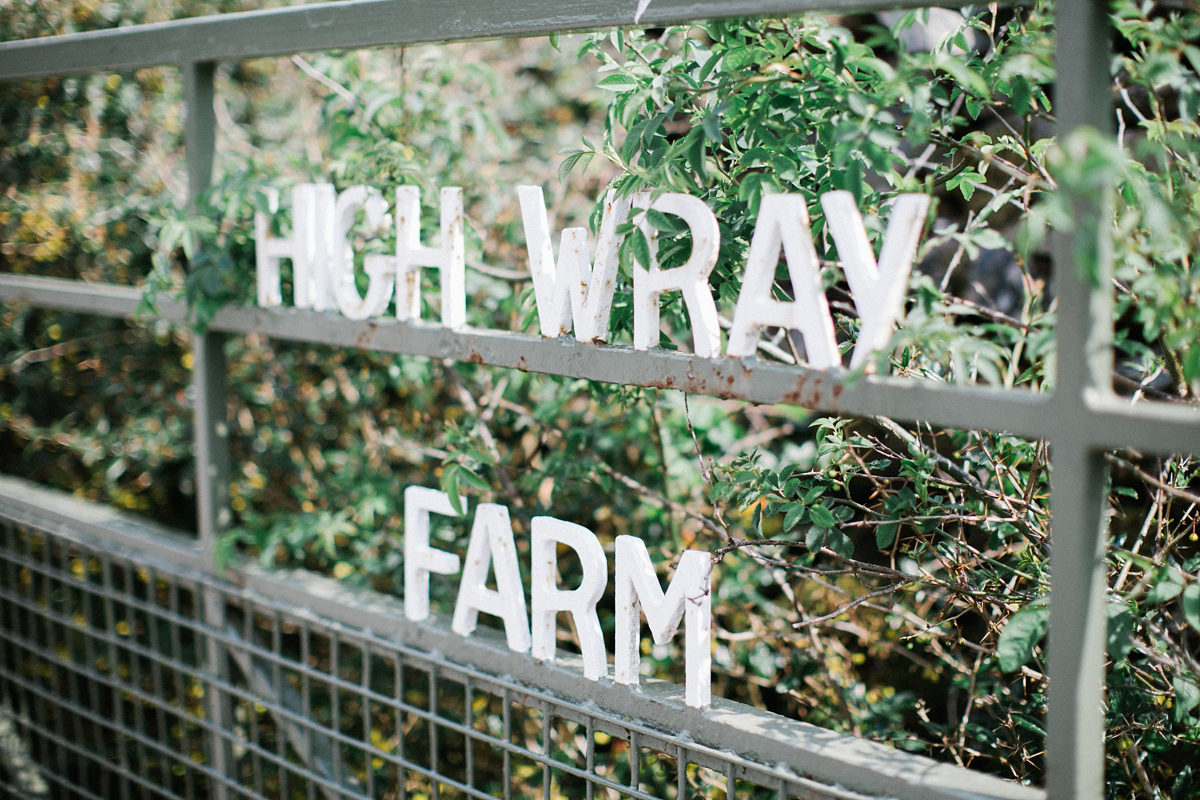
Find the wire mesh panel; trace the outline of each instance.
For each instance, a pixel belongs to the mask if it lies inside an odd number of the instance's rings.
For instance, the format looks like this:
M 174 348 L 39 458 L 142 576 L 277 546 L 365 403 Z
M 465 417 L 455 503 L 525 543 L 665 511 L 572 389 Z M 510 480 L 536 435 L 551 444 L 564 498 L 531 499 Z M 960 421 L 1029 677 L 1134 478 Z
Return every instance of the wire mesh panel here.
M 27 760 L 0 758 L 0 797 L 113 798 L 381 798 L 855 798 L 863 795 L 816 783 L 791 772 L 698 744 L 685 733 L 670 733 L 500 677 L 311 614 L 234 586 L 82 543 L 77 539 L 4 519 L 0 527 L 0 709 Z M 217 604 L 220 615 L 206 615 L 205 602 Z M 217 628 L 204 620 L 225 619 Z

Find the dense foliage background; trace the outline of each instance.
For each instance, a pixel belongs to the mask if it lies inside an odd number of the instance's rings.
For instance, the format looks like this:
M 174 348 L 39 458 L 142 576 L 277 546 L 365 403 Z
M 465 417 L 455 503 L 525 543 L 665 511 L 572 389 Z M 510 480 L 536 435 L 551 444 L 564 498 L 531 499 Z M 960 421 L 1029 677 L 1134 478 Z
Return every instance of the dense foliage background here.
M 711 281 L 728 320 L 762 194 L 795 191 L 807 197 L 841 344 L 852 348 L 858 323 L 816 197 L 833 188 L 853 191 L 877 239 L 896 193 L 923 190 L 936 198 L 902 326 L 874 369 L 896 375 L 1042 391 L 1052 388 L 1054 300 L 1044 243 L 1048 230 L 1070 228 L 1069 193 L 1115 183 L 1117 390 L 1132 397 L 1195 404 L 1200 387 L 1198 231 L 1200 192 L 1200 15 L 1176 3 L 1116 3 L 1113 103 L 1118 139 L 1053 140 L 1053 19 L 1046 4 L 987 8 L 966 19 L 941 10 L 858 17 L 734 21 L 563 38 L 308 56 L 221 66 L 218 74 L 219 178 L 195 215 L 185 213 L 178 74 L 168 69 L 12 84 L 0 98 L 0 270 L 144 285 L 187 295 L 200 325 L 220 303 L 248 301 L 253 290 L 252 212 L 267 207 L 263 189 L 308 180 L 422 187 L 426 230 L 435 229 L 437 188 L 462 185 L 467 197 L 470 323 L 509 330 L 537 330 L 514 186 L 541 182 L 558 228 L 592 219 L 603 190 L 667 189 L 702 196 L 722 222 L 722 257 Z M 690 546 L 716 553 L 715 694 L 1023 781 L 1043 780 L 1049 464 L 1044 443 L 988 432 L 935 429 L 806 412 L 249 337 L 230 343 L 234 527 L 223 544 L 273 565 L 302 565 L 387 592 L 400 591 L 403 486 L 431 484 L 509 506 L 522 543 L 531 517 L 544 512 L 590 527 L 608 546 L 619 532 L 641 535 L 661 563 Z M 7 471 L 186 528 L 194 524 L 186 333 L 146 318 L 135 324 L 0 305 L 0 465 Z M 1111 797 L 1183 797 L 1199 793 L 1200 709 L 1197 463 L 1188 456 L 1110 453 L 1108 779 Z M 245 4 L 144 0 L 132 3 L 11 3 L 0 6 L 0 28 L 7 39 L 239 8 Z M 614 310 L 614 341 L 630 339 L 630 269 L 640 247 L 629 229 Z M 662 347 L 688 349 L 688 325 L 679 298 L 666 298 Z M 802 342 L 780 330 L 758 356 L 791 363 L 804 359 Z M 660 258 L 684 259 L 691 243 L 664 218 Z M 649 648 L 647 656 L 666 677 L 683 662 L 671 648 Z M 446 548 L 465 548 L 466 522 L 440 529 Z M 444 610 L 456 587 L 435 583 Z M 362 250 L 390 246 L 363 233 Z

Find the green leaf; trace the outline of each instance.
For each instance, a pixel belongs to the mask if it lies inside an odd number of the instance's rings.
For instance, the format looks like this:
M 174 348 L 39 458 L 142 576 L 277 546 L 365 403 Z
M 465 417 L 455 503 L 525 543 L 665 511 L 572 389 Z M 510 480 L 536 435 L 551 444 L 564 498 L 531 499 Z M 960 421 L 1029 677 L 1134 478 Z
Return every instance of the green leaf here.
M 822 505 L 814 505 L 809 510 L 810 518 L 814 524 L 824 528 L 836 528 L 837 521 L 830 509 Z
M 667 215 L 660 211 L 653 209 L 646 210 L 646 219 L 656 230 L 668 233 L 674 233 L 677 229 L 677 224 Z
M 1183 591 L 1183 576 L 1180 571 L 1165 565 L 1157 571 L 1151 585 L 1151 589 L 1146 593 L 1145 602 L 1151 604 L 1161 603 L 1173 599 Z
M 839 529 L 829 529 L 825 537 L 825 546 L 839 555 L 845 558 L 852 558 L 854 551 L 853 543 L 846 534 Z
M 460 466 L 456 464 L 450 464 L 445 467 L 440 479 L 440 489 L 448 495 L 452 506 L 457 514 L 462 515 L 464 512 L 460 501 L 459 484 L 459 478 L 461 470 Z
M 809 529 L 806 535 L 805 544 L 809 551 L 814 552 L 824 546 L 829 529 L 816 525 L 812 525 Z
M 1124 662 L 1133 646 L 1133 636 L 1136 626 L 1136 622 L 1128 607 L 1122 602 L 1109 602 L 1106 608 L 1107 616 L 1107 652 L 1114 663 Z
M 1008 621 L 998 639 L 995 652 L 1002 672 L 1012 672 L 1018 670 L 1032 658 L 1035 648 L 1047 631 L 1049 623 L 1049 608 L 1042 599 L 1039 605 L 1030 604 L 1013 614 Z
M 806 510 L 804 506 L 800 504 L 792 504 L 786 514 L 783 523 L 782 530 L 786 532 L 792 529 L 801 522 L 805 514 Z
M 803 501 L 804 505 L 809 505 L 825 493 L 826 487 L 822 485 L 818 485 L 810 488 L 805 494 Z
M 585 152 L 576 152 L 567 156 L 560 165 L 558 172 L 558 177 L 560 181 L 565 181 L 570 173 L 583 156 Z
M 230 532 L 217 537 L 213 552 L 214 563 L 218 572 L 223 573 L 227 566 L 236 561 L 236 549 L 237 543 L 240 538 L 240 534 L 236 532 Z
M 895 522 L 889 522 L 877 527 L 875 533 L 875 538 L 878 549 L 883 550 L 889 549 L 893 544 L 898 533 L 899 523 Z
M 1183 613 L 1187 621 L 1196 631 L 1200 631 L 1200 583 L 1190 583 L 1183 591 L 1181 595 L 1181 601 Z
M 1190 713 L 1200 702 L 1200 686 L 1190 681 L 1177 676 L 1172 683 L 1175 691 L 1174 718 L 1177 723 L 1183 722 L 1189 717 Z
M 620 91 L 638 88 L 639 84 L 633 77 L 623 73 L 615 73 L 601 80 L 597 85 L 598 87 L 616 91 Z
M 460 481 L 478 490 L 485 491 L 491 488 L 487 482 L 475 472 L 465 467 L 460 466 L 459 475 Z
M 635 227 L 630 235 L 630 240 L 633 253 L 638 263 L 644 268 L 649 269 L 651 262 L 651 254 L 649 244 L 644 231 L 639 227 Z

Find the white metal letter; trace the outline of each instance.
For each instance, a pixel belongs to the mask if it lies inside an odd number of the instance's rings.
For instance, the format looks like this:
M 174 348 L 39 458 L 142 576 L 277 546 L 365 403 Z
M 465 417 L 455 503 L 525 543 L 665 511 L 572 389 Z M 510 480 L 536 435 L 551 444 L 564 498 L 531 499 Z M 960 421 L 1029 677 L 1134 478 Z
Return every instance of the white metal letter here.
M 684 266 L 661 270 L 657 262 L 657 231 L 649 222 L 645 213 L 637 215 L 637 223 L 650 245 L 651 265 L 634 265 L 634 349 L 646 350 L 658 343 L 660 324 L 659 294 L 676 288 L 682 292 L 693 330 L 693 349 L 697 356 L 708 358 L 720 353 L 720 330 L 716 305 L 708 285 L 708 275 L 716 264 L 720 242 L 719 224 L 714 214 L 701 199 L 681 193 L 666 193 L 653 200 L 650 192 L 639 192 L 633 199 L 633 206 L 648 211 L 652 210 L 681 217 L 690 228 L 692 239 L 692 251 Z
M 323 311 L 334 309 L 334 297 L 328 273 L 329 260 L 333 245 L 336 195 L 332 184 L 299 184 L 292 189 L 293 234 L 290 239 L 270 238 L 268 215 L 258 212 L 255 216 L 257 292 L 259 306 L 276 306 L 282 303 L 279 261 L 284 258 L 291 259 L 293 266 L 294 303 L 296 307 Z
M 555 660 L 556 618 L 558 612 L 567 611 L 572 615 L 579 638 L 585 677 L 595 681 L 607 676 L 607 654 L 596 606 L 607 585 L 608 577 L 607 561 L 598 538 L 586 527 L 547 516 L 539 516 L 532 519 L 531 582 L 532 616 L 532 656 L 550 662 Z M 557 588 L 558 565 L 557 546 L 561 543 L 573 548 L 578 555 L 582 569 L 582 578 L 579 586 L 571 591 Z
M 529 266 L 534 285 L 540 330 L 543 336 L 556 337 L 570 333 L 573 319 L 575 337 L 582 341 L 607 340 L 609 332 L 609 320 L 618 267 L 616 226 L 626 220 L 630 206 L 630 198 L 617 198 L 611 191 L 607 196 L 598 239 L 594 267 L 589 255 L 589 239 L 587 228 L 567 228 L 561 234 L 557 266 L 552 251 L 552 243 L 542 189 L 535 186 L 518 186 L 518 192 L 529 257 Z
M 440 247 L 428 247 L 420 244 L 420 189 L 410 186 L 401 186 L 396 189 L 395 223 L 396 227 L 396 297 L 397 317 L 401 319 L 421 319 L 420 267 L 435 267 L 439 270 L 441 293 L 441 324 L 454 329 L 465 325 L 465 251 L 463 227 L 463 196 L 460 187 L 442 188 L 440 196 Z
M 446 575 L 458 572 L 460 565 L 459 556 L 429 547 L 430 527 L 429 513 L 457 516 L 449 496 L 443 492 L 425 487 L 411 486 L 405 489 L 404 574 L 404 594 L 405 616 L 411 621 L 421 621 L 429 617 L 429 574 L 434 573 Z M 459 507 L 465 509 L 465 498 L 459 497 Z
M 708 553 L 690 550 L 684 552 L 666 593 L 662 591 L 644 542 L 635 537 L 623 534 L 616 539 L 616 581 L 615 682 L 623 684 L 639 684 L 640 642 L 640 613 L 644 613 L 656 644 L 664 644 L 676 633 L 681 617 L 685 619 L 685 701 L 688 706 L 703 707 L 711 703 L 711 558 Z
M 931 200 L 924 194 L 903 194 L 897 197 L 892 207 L 877 265 L 861 216 L 851 193 L 847 191 L 832 191 L 820 197 L 827 225 L 836 246 L 862 324 L 849 366 L 856 368 L 864 365 L 871 354 L 886 346 L 897 318 L 902 311 L 909 277 Z
M 365 212 L 369 226 L 374 230 L 383 226 L 387 210 L 387 202 L 378 191 L 362 186 L 353 186 L 338 195 L 335 210 L 336 225 L 333 246 L 330 253 L 330 277 L 338 307 L 343 315 L 351 319 L 360 320 L 382 315 L 390 304 L 395 272 L 395 259 L 387 256 L 367 255 L 363 263 L 369 279 L 366 297 L 360 297 L 355 283 L 353 253 L 348 237 L 356 213 L 360 208 Z
M 728 356 L 743 357 L 755 354 L 761 329 L 767 325 L 802 331 L 808 363 L 819 370 L 841 365 L 831 315 L 821 286 L 818 257 L 812 239 L 809 219 L 804 197 L 794 194 L 776 194 L 763 196 L 747 259 L 743 281 L 726 350 Z M 781 248 L 786 259 L 794 299 L 790 301 L 777 300 L 771 295 Z
M 466 636 L 476 629 L 478 612 L 482 611 L 501 617 L 504 622 L 508 646 L 513 651 L 524 652 L 530 649 L 531 638 L 522 581 L 509 514 L 505 507 L 497 504 L 481 503 L 476 509 L 451 628 L 456 633 Z M 494 569 L 497 591 L 486 587 L 489 565 Z
M 257 303 L 260 307 L 274 307 L 282 304 L 282 293 L 279 261 L 283 258 L 294 258 L 294 239 L 285 239 L 269 237 L 269 214 L 277 214 L 279 195 L 276 189 L 265 189 L 268 201 L 269 213 L 255 212 L 256 275 Z

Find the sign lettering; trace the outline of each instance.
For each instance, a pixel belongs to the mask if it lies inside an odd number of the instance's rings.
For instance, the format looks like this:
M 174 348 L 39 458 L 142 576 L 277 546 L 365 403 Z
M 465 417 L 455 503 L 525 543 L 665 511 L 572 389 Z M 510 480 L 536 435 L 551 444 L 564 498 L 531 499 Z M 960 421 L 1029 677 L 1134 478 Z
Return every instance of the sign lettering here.
M 720 355 L 721 341 L 716 304 L 707 282 L 719 254 L 720 232 L 715 214 L 698 198 L 680 193 L 639 192 L 628 198 L 607 196 L 593 259 L 586 228 L 566 228 L 561 234 L 556 260 L 542 190 L 534 186 L 517 187 L 541 334 L 550 338 L 571 334 L 584 341 L 607 341 L 618 267 L 619 226 L 631 220 L 649 242 L 650 264 L 635 264 L 633 271 L 633 349 L 648 350 L 659 342 L 660 296 L 665 291 L 680 291 L 691 322 L 694 354 L 705 359 Z M 293 232 L 289 239 L 270 236 L 268 215 L 256 214 L 257 302 L 262 307 L 282 305 L 280 261 L 292 260 L 295 307 L 336 311 L 354 320 L 384 316 L 394 300 L 397 319 L 421 319 L 420 268 L 429 267 L 439 270 L 441 325 L 453 329 L 466 325 L 462 189 L 441 189 L 440 245 L 421 245 L 419 189 L 409 186 L 396 187 L 394 213 L 396 255 L 370 255 L 363 258 L 368 286 L 364 297 L 356 289 L 348 232 L 360 209 L 372 229 L 382 229 L 387 215 L 386 201 L 378 191 L 355 185 L 337 194 L 329 184 L 302 184 L 292 188 Z M 747 257 L 744 278 L 724 353 L 736 357 L 754 356 L 763 327 L 782 327 L 802 332 L 809 364 L 821 370 L 841 366 L 831 314 L 821 286 L 819 261 L 803 196 L 793 194 L 764 195 Z M 867 237 L 865 225 L 850 192 L 836 191 L 819 198 L 862 322 L 850 367 L 865 366 L 870 355 L 886 345 L 899 313 L 929 206 L 928 195 L 900 194 L 892 206 L 878 261 Z M 693 251 L 683 265 L 664 269 L 657 261 L 658 230 L 648 219 L 650 211 L 680 218 L 690 231 Z M 792 300 L 779 300 L 771 294 L 781 253 L 787 264 Z

